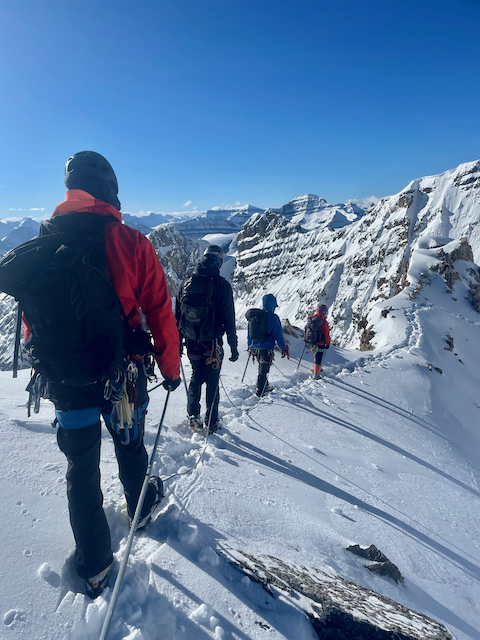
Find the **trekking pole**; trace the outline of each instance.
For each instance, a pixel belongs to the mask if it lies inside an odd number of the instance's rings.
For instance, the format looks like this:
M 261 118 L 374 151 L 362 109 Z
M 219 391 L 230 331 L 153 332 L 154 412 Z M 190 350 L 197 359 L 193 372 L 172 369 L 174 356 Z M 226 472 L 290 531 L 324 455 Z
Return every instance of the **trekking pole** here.
M 188 392 L 187 387 L 185 375 L 182 361 L 180 359 L 180 364 L 182 376 L 185 388 L 185 390 L 188 397 Z
M 246 372 L 249 362 L 251 355 L 251 353 L 249 353 L 247 360 L 247 361 L 243 375 L 241 381 L 241 383 L 243 383 Z
M 22 320 L 22 311 L 20 305 L 20 301 L 18 304 L 17 311 L 16 328 L 14 348 L 13 363 L 13 378 L 17 378 L 18 366 L 18 362 L 20 342 L 20 336 Z
M 301 356 L 297 365 L 296 371 L 297 371 L 299 367 L 305 351 L 306 345 L 306 343 L 304 343 L 304 348 L 303 348 Z
M 166 411 L 171 391 L 168 390 L 156 437 L 145 476 L 135 513 L 130 529 L 123 558 L 115 582 L 112 594 L 102 628 L 99 640 L 105 640 L 118 597 L 122 580 L 125 572 L 129 556 L 133 542 L 147 490 L 153 467 L 153 464 Z

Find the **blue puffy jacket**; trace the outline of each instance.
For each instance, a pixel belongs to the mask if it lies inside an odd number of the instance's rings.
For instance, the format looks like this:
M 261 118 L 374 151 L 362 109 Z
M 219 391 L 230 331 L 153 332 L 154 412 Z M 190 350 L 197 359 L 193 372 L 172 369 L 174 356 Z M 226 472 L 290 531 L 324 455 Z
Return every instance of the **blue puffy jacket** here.
M 280 318 L 274 312 L 278 305 L 275 296 L 271 294 L 267 294 L 263 296 L 262 303 L 262 308 L 268 312 L 266 320 L 267 339 L 263 342 L 251 341 L 249 334 L 247 337 L 248 342 L 248 347 L 252 347 L 256 349 L 273 349 L 276 342 L 282 351 L 286 351 L 286 346 L 284 340 Z

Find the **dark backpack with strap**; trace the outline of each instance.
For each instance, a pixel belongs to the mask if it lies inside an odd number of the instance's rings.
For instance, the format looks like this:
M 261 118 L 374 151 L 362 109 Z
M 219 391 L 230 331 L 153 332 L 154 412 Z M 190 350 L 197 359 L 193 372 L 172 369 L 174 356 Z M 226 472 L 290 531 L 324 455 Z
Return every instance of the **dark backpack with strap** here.
M 215 288 L 214 278 L 198 274 L 192 274 L 185 282 L 182 288 L 179 302 L 180 304 L 180 314 L 179 329 L 181 333 L 186 339 L 198 342 L 204 342 L 212 340 L 215 336 L 215 305 L 213 300 Z
M 125 355 L 126 325 L 121 304 L 108 276 L 105 249 L 105 226 L 112 221 L 121 224 L 113 218 L 90 212 L 75 212 L 54 217 L 42 224 L 39 236 L 11 250 L 0 262 L 0 290 L 14 296 L 18 301 L 31 333 L 25 345 L 34 369 L 51 381 L 74 386 L 88 385 L 108 378 L 122 368 Z
M 248 322 L 248 329 L 250 340 L 256 342 L 261 343 L 266 341 L 268 337 L 267 332 L 267 311 L 265 310 L 253 308 L 247 311 L 245 316 Z
M 323 323 L 325 322 L 324 318 L 321 318 L 317 316 L 311 316 L 308 320 L 305 329 L 304 339 L 307 344 L 314 345 L 318 343 L 323 337 Z

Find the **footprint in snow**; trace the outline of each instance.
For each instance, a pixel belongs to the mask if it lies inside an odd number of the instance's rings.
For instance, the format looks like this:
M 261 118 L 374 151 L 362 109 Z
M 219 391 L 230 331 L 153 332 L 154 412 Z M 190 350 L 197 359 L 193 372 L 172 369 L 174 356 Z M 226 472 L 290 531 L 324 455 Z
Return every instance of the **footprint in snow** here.
M 224 629 L 219 624 L 219 619 L 214 614 L 214 610 L 210 605 L 203 603 L 188 616 L 193 621 L 208 627 L 214 631 L 214 640 L 222 640 L 226 637 Z
M 11 609 L 4 614 L 3 618 L 3 622 L 5 626 L 11 626 L 15 623 L 25 620 L 24 612 L 18 609 Z
M 53 571 L 49 563 L 43 563 L 39 568 L 37 574 L 53 587 L 57 589 L 60 585 L 61 579 L 59 574 Z

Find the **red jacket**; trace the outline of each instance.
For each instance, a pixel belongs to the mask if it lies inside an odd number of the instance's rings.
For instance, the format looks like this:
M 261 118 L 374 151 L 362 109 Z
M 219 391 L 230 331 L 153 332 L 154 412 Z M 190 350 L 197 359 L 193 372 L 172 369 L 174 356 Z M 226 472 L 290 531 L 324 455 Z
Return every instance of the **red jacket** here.
M 141 327 L 140 308 L 144 314 L 149 328 L 153 336 L 155 348 L 155 356 L 162 375 L 166 378 L 177 379 L 180 375 L 179 336 L 163 269 L 150 241 L 140 232 L 122 224 L 107 224 L 105 231 L 106 252 L 109 274 L 126 316 L 134 309 L 128 323 L 135 327 Z M 66 200 L 57 206 L 52 217 L 76 211 L 87 211 L 113 216 L 121 223 L 121 213 L 111 205 L 99 200 L 82 190 L 69 190 L 66 194 Z
M 330 335 L 328 322 L 323 314 L 315 313 L 310 317 L 315 317 L 322 318 L 324 321 L 322 327 L 322 332 L 323 338 L 317 344 L 317 346 L 321 347 L 326 345 L 330 345 L 331 340 Z

